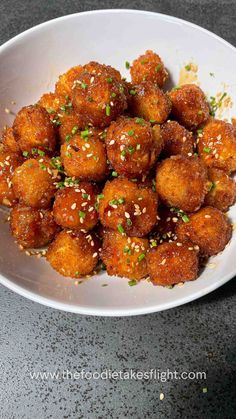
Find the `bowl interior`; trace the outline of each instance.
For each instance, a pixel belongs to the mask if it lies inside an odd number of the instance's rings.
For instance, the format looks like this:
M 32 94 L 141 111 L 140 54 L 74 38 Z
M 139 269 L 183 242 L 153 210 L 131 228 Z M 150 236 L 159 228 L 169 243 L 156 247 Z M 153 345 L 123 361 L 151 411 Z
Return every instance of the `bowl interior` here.
M 146 12 L 122 10 L 109 10 L 84 13 L 60 18 L 34 28 L 18 36 L 0 48 L 0 127 L 12 124 L 14 116 L 5 112 L 6 107 L 14 113 L 23 106 L 36 102 L 43 93 L 52 89 L 58 76 L 72 66 L 94 60 L 111 65 L 119 69 L 126 78 L 130 77 L 124 63 L 131 61 L 147 49 L 152 49 L 160 54 L 171 75 L 171 84 L 177 84 L 180 70 L 186 63 L 193 62 L 198 65 L 198 80 L 200 85 L 207 94 L 215 96 L 217 92 L 227 91 L 232 100 L 236 101 L 236 89 L 234 69 L 236 65 L 236 54 L 234 48 L 216 36 L 196 26 L 168 16 Z M 9 233 L 6 209 L 0 209 L 0 281 L 17 292 L 39 302 L 58 308 L 81 313 L 104 315 L 127 315 L 148 313 L 179 305 L 203 295 L 221 285 L 232 277 L 236 271 L 234 255 L 236 248 L 236 240 L 234 235 L 230 244 L 224 252 L 212 259 L 215 269 L 206 268 L 198 280 L 170 290 L 162 287 L 155 287 L 146 281 L 130 288 L 126 279 L 109 277 L 104 272 L 76 286 L 73 280 L 61 277 L 43 260 L 27 256 L 18 249 Z M 222 117 L 229 118 L 236 115 L 229 108 Z M 236 217 L 236 208 L 229 210 L 233 221 Z

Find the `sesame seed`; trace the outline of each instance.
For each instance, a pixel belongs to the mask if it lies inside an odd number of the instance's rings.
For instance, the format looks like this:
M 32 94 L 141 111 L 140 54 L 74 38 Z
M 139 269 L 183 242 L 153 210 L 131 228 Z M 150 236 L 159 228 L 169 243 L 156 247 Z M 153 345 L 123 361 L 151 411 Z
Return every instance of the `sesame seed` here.
M 86 148 L 90 148 L 90 144 L 86 143 L 85 146 Z
M 76 209 L 76 203 L 73 203 L 71 206 L 72 211 L 73 210 Z
M 177 242 L 176 244 L 178 247 L 182 246 L 182 243 Z
M 84 221 L 82 217 L 80 217 L 80 222 L 82 225 Z
M 115 140 L 111 140 L 109 143 L 109 145 L 113 145 L 115 142 Z
M 164 394 L 162 393 L 160 393 L 160 400 L 163 400 L 164 398 Z
M 93 259 L 94 258 L 98 256 L 98 253 L 96 251 L 93 255 Z
M 88 210 L 88 212 L 92 212 L 94 209 L 94 207 L 90 207 Z
M 178 222 L 178 218 L 174 217 L 173 216 L 172 220 L 174 223 Z
M 166 258 L 162 260 L 161 265 L 164 265 L 166 262 Z
M 146 207 L 144 207 L 142 211 L 143 214 L 146 213 Z
M 86 157 L 88 158 L 93 156 L 93 154 L 91 153 L 89 154 L 87 154 Z
M 125 212 L 125 216 L 128 220 L 130 218 L 130 214 L 127 212 Z
M 108 214 L 108 217 L 112 216 L 111 215 L 111 211 L 109 210 L 107 214 Z
M 209 218 L 208 219 L 212 217 L 209 215 L 205 215 L 205 218 Z
M 85 207 L 88 203 L 89 202 L 83 202 L 81 205 L 81 207 Z

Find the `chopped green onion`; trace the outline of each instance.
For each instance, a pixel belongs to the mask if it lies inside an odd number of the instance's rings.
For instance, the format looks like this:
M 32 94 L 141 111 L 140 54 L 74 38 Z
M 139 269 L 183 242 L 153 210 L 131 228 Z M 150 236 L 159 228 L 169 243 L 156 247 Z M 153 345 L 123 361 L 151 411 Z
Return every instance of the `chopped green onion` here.
M 118 224 L 117 228 L 120 233 L 123 234 L 125 231 L 122 225 L 120 224 Z
M 107 104 L 106 107 L 106 116 L 110 116 L 110 113 L 111 109 L 109 104 Z
M 159 72 L 161 68 L 161 64 L 159 63 L 155 68 L 155 72 Z
M 135 280 L 129 280 L 128 283 L 129 286 L 133 286 L 137 285 L 138 282 Z
M 79 217 L 83 219 L 85 218 L 86 214 L 85 212 L 81 211 L 79 211 Z
M 130 67 L 130 64 L 127 60 L 125 63 L 126 70 L 127 69 L 131 68 Z
M 207 147 L 204 147 L 203 150 L 204 152 L 209 153 L 211 152 L 211 148 Z
M 145 254 L 143 253 L 138 256 L 138 261 L 140 262 L 145 258 Z

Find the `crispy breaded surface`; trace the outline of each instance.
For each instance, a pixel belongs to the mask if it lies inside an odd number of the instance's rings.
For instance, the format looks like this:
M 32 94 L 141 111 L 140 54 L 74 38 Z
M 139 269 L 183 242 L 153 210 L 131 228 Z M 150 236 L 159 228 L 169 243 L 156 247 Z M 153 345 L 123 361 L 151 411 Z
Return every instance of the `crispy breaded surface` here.
M 169 157 L 173 155 L 183 155 L 187 156 L 194 153 L 194 141 L 192 133 L 182 126 L 176 121 L 171 121 L 169 120 L 161 126 L 161 135 L 163 143 L 163 154 L 165 157 Z
M 132 101 L 130 105 L 131 111 L 133 116 L 142 117 L 148 121 L 152 121 L 152 123 L 156 123 L 160 124 L 164 123 L 167 119 L 170 113 L 171 109 L 171 102 L 168 96 L 157 86 L 151 82 L 145 81 L 135 86 L 135 93 L 132 97 Z
M 2 143 L 4 146 L 5 150 L 9 150 L 9 152 L 18 154 L 20 158 L 22 155 L 22 154 L 19 146 L 15 138 L 14 133 L 12 128 L 8 127 L 4 129 L 2 136 Z
M 191 246 L 177 242 L 170 243 L 163 243 L 152 249 L 150 251 L 147 256 L 147 269 L 151 280 L 153 284 L 158 285 L 167 286 L 189 281 L 196 280 L 198 273 L 198 251 Z
M 99 200 L 99 215 L 101 223 L 106 227 L 118 231 L 126 233 L 131 236 L 142 237 L 149 233 L 157 221 L 157 209 L 158 203 L 157 194 L 149 188 L 139 188 L 137 184 L 125 178 L 119 178 L 109 182 L 107 182 L 102 192 L 102 196 Z
M 73 232 L 62 230 L 56 237 L 49 247 L 47 253 L 46 257 L 51 266 L 60 274 L 66 277 L 77 278 L 81 276 L 91 274 L 98 262 L 99 241 L 93 233 L 87 234 L 79 232 Z
M 11 206 L 17 202 L 17 199 L 13 190 L 12 185 L 12 177 L 16 168 L 22 163 L 22 158 L 18 152 L 16 153 L 11 151 L 8 146 L 0 143 L 0 205 Z
M 45 152 L 45 153 L 50 155 L 55 150 L 56 140 L 54 128 L 51 122 L 47 111 L 43 107 L 36 105 L 31 105 L 22 108 L 17 114 L 13 124 L 13 129 L 15 137 L 19 145 L 20 149 L 24 152 L 32 153 L 32 149 L 36 148 Z
M 156 84 L 160 87 L 162 87 L 168 78 L 168 73 L 164 66 L 164 65 L 159 55 L 148 49 L 144 54 L 140 56 L 135 60 L 133 62 L 130 71 L 133 84 L 138 84 L 144 81 L 149 81 Z
M 11 210 L 10 217 L 10 224 L 11 232 L 13 236 L 17 241 L 17 243 L 25 248 L 37 248 L 42 247 L 46 245 L 53 240 L 54 236 L 59 230 L 59 228 L 55 222 L 51 211 L 42 209 L 35 209 L 18 204 Z
M 235 129 L 233 125 L 221 120 L 214 119 L 210 119 L 204 127 L 198 138 L 198 151 L 200 156 L 204 161 L 207 166 L 222 169 L 230 173 L 236 170 L 236 136 Z
M 107 126 L 127 108 L 127 101 L 123 85 L 120 78 L 117 75 L 117 71 L 109 66 L 101 65 L 95 66 L 97 65 L 91 65 L 84 66 L 83 71 L 73 91 L 73 95 L 72 100 L 75 111 L 81 115 L 86 124 L 91 124 L 96 127 L 102 128 Z
M 146 254 L 149 247 L 147 238 L 145 239 L 134 237 L 129 237 L 121 234 L 115 231 L 107 231 L 105 234 L 103 243 L 101 256 L 109 275 L 113 275 L 133 279 L 139 280 L 147 276 Z
M 112 122 L 107 131 L 106 142 L 106 146 L 109 160 L 116 171 L 121 175 L 132 178 L 138 176 L 139 177 L 148 173 L 153 166 L 162 148 L 162 142 L 160 136 L 160 131 L 159 126 L 155 126 L 155 129 L 153 130 L 150 123 L 141 118 L 137 118 L 120 117 L 116 121 Z
M 88 128 L 87 129 L 74 135 L 65 143 L 61 146 L 61 158 L 67 175 L 79 177 L 79 178 L 84 180 L 99 181 L 103 180 L 108 174 L 108 168 L 106 150 L 105 144 L 100 138 L 101 130 Z
M 191 241 L 195 245 L 199 246 L 201 254 L 205 256 L 209 256 L 214 255 L 222 251 L 230 240 L 232 233 L 232 228 L 226 216 L 216 208 L 210 207 L 202 208 L 197 212 L 189 216 L 189 221 L 187 224 L 180 221 L 177 226 L 176 233 L 179 241 Z
M 187 129 L 194 130 L 200 125 L 207 121 L 209 117 L 209 106 L 205 98 L 204 92 L 196 85 L 192 84 L 186 84 L 179 87 L 172 89 L 168 94 L 171 100 L 172 104 L 172 113 L 179 123 L 186 127 Z
M 79 78 L 82 71 L 83 71 L 83 67 L 79 65 L 71 68 L 66 72 L 64 74 L 60 75 L 58 81 L 56 82 L 55 89 L 56 94 L 60 96 L 67 96 L 71 98 L 73 91 L 73 89 L 76 83 Z
M 214 168 L 209 168 L 208 173 L 208 177 L 210 181 L 210 189 L 205 199 L 205 204 L 211 206 L 215 207 L 224 212 L 228 211 L 229 207 L 235 203 L 236 199 L 236 184 L 233 178 L 232 178 L 224 171 L 220 169 Z
M 12 178 L 13 190 L 17 198 L 22 204 L 36 208 L 49 208 L 55 193 L 56 192 L 55 181 L 58 180 L 58 175 L 54 173 L 49 157 L 44 156 L 26 160 L 23 164 L 16 169 Z
M 97 223 L 98 219 L 98 215 L 95 207 L 97 195 L 97 189 L 91 184 L 87 182 L 80 182 L 79 184 L 73 187 L 66 187 L 60 190 L 56 193 L 53 208 L 53 212 L 55 220 L 57 224 L 65 228 L 80 230 L 91 230 Z
M 207 171 L 203 162 L 197 157 L 173 156 L 160 163 L 157 168 L 156 181 L 156 188 L 159 195 L 162 200 L 167 206 L 179 208 L 187 212 L 192 212 L 198 210 L 202 204 L 208 190 L 207 187 L 208 182 L 207 177 Z

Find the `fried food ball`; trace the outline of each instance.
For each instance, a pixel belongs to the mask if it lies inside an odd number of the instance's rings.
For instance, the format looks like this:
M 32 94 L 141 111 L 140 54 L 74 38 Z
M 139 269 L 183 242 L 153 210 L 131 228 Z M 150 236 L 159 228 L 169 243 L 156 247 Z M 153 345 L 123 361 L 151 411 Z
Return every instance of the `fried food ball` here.
M 210 206 L 215 207 L 224 212 L 228 211 L 229 207 L 236 202 L 236 183 L 227 173 L 222 170 L 215 168 L 210 168 L 208 171 L 208 177 L 211 183 L 210 185 L 210 189 L 205 199 L 205 204 Z
M 67 175 L 79 177 L 79 178 L 84 180 L 101 181 L 108 175 L 108 168 L 106 150 L 104 142 L 100 140 L 101 130 L 88 128 L 85 130 L 80 132 L 69 139 L 69 142 L 64 143 L 61 148 L 61 158 Z
M 50 159 L 45 156 L 27 160 L 15 170 L 12 180 L 13 190 L 16 196 L 22 204 L 35 208 L 45 209 L 50 207 L 53 198 L 56 191 L 55 183 L 59 178 L 57 171 L 53 170 Z
M 172 113 L 179 123 L 186 127 L 187 129 L 192 130 L 196 129 L 200 125 L 207 121 L 209 117 L 209 106 L 207 102 L 203 91 L 197 85 L 191 84 L 186 84 L 176 88 L 172 89 L 168 94 L 171 100 L 172 104 Z
M 93 233 L 89 234 L 85 234 L 81 232 L 61 231 L 50 245 L 48 249 L 46 257 L 52 268 L 65 277 L 77 278 L 92 273 L 98 262 L 98 255 L 100 243 L 96 236 Z
M 17 151 L 17 153 L 10 151 L 8 147 L 4 144 L 0 144 L 0 205 L 11 206 L 17 202 L 17 199 L 13 190 L 12 185 L 12 177 L 15 170 L 22 162 L 22 158 Z
M 187 212 L 193 212 L 199 209 L 203 202 L 208 189 L 207 169 L 202 161 L 197 157 L 176 156 L 172 156 L 159 164 L 157 168 L 156 181 L 156 189 L 161 199 L 167 206 L 179 208 Z
M 59 228 L 55 222 L 51 211 L 42 209 L 35 209 L 22 205 L 18 204 L 11 210 L 10 217 L 10 226 L 13 237 L 17 240 L 18 244 L 26 248 L 39 248 L 45 246 L 52 241 L 55 235 L 59 230 Z
M 66 72 L 64 74 L 60 75 L 58 81 L 56 82 L 55 89 L 56 94 L 60 96 L 66 96 L 71 97 L 73 92 L 73 90 L 83 70 L 82 66 L 78 65 L 71 68 Z
M 116 76 L 117 71 L 108 66 L 100 65 L 98 67 L 89 65 L 83 67 L 83 71 L 73 92 L 72 102 L 76 112 L 78 113 L 83 117 L 85 124 L 91 124 L 96 127 L 102 128 L 107 126 L 121 114 L 122 114 L 127 107 L 127 101 L 122 81 Z
M 161 125 L 161 135 L 163 142 L 163 154 L 165 157 L 169 157 L 173 155 L 183 155 L 188 156 L 194 154 L 194 139 L 192 133 L 175 121 L 169 121 Z
M 96 225 L 98 220 L 98 216 L 97 212 L 95 208 L 97 193 L 97 189 L 91 184 L 87 182 L 82 182 L 74 187 L 68 187 L 61 189 L 56 193 L 53 208 L 53 212 L 55 220 L 57 224 L 65 228 L 75 229 L 80 230 L 90 230 Z
M 56 116 L 59 111 L 60 113 L 61 108 L 65 108 L 68 101 L 66 100 L 65 96 L 60 96 L 55 93 L 49 92 L 51 93 L 47 93 L 43 94 L 38 102 L 38 105 L 44 108 L 48 113 L 51 121 L 54 121 Z
M 159 55 L 148 49 L 146 52 L 135 60 L 134 60 L 130 70 L 132 80 L 133 84 L 138 84 L 144 81 L 149 81 L 156 84 L 160 87 L 162 87 L 168 78 L 168 73 L 164 66 L 164 65 Z
M 15 138 L 14 133 L 12 128 L 8 127 L 4 129 L 2 136 L 2 144 L 3 144 L 6 151 L 9 150 L 10 153 L 15 153 L 19 155 L 19 157 L 23 155 L 22 154 L 19 146 Z
M 135 87 L 135 94 L 132 96 L 131 111 L 134 116 L 144 117 L 143 118 L 154 123 L 162 124 L 166 121 L 170 113 L 171 109 L 171 102 L 169 98 L 159 87 L 148 81 L 141 83 Z
M 88 72 L 94 74 L 105 73 L 109 76 L 115 78 L 119 81 L 122 81 L 122 77 L 119 71 L 113 67 L 109 65 L 102 64 L 95 61 L 91 61 L 83 66 L 83 71 Z
M 36 148 L 44 152 L 47 154 L 51 154 L 55 149 L 56 141 L 54 128 L 51 122 L 47 111 L 43 107 L 36 105 L 31 105 L 22 108 L 17 114 L 13 124 L 13 129 L 15 137 L 19 145 L 20 149 L 24 152 L 32 153 L 32 149 Z
M 214 167 L 225 170 L 226 172 L 230 173 L 236 170 L 236 134 L 235 129 L 233 125 L 221 120 L 214 119 L 210 119 L 204 127 L 200 133 L 198 137 L 198 151 L 200 156 L 204 161 L 206 165 L 210 167 Z
M 81 116 L 76 113 L 73 108 L 64 112 L 60 112 L 58 115 L 59 120 L 58 131 L 59 140 L 60 144 L 64 144 L 66 142 L 70 141 L 70 140 L 79 130 L 83 129 L 84 125 L 84 122 Z
M 212 256 L 222 251 L 230 240 L 232 233 L 232 228 L 226 216 L 216 208 L 210 207 L 202 208 L 197 212 L 189 216 L 189 222 L 187 223 L 179 222 L 177 226 L 176 233 L 179 241 L 191 241 L 192 243 L 200 248 L 200 253 L 204 256 Z
M 115 170 L 121 175 L 128 177 L 140 176 L 148 173 L 154 164 L 161 150 L 162 146 L 160 135 L 160 128 L 157 124 L 152 130 L 151 124 L 143 119 L 139 118 L 120 117 L 110 125 L 107 131 L 106 139 L 106 143 L 108 158 Z
M 139 280 L 147 276 L 146 254 L 149 247 L 147 238 L 145 239 L 134 237 L 129 237 L 122 235 L 118 232 L 114 231 L 106 231 L 104 239 L 102 249 L 101 257 L 106 267 L 108 274 L 132 279 Z
M 125 178 L 118 178 L 110 182 L 107 182 L 99 199 L 99 215 L 101 223 L 107 228 L 117 231 L 117 230 L 121 233 L 126 233 L 131 236 L 142 237 L 149 233 L 157 221 L 157 207 L 158 203 L 157 194 L 148 188 L 139 188 L 139 186 L 133 182 Z
M 198 251 L 187 244 L 183 244 L 178 242 L 173 242 L 171 243 L 163 243 L 152 249 L 150 251 L 147 256 L 147 267 L 148 273 L 153 284 L 156 285 L 168 286 L 188 281 L 196 280 L 198 273 Z

